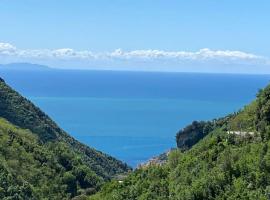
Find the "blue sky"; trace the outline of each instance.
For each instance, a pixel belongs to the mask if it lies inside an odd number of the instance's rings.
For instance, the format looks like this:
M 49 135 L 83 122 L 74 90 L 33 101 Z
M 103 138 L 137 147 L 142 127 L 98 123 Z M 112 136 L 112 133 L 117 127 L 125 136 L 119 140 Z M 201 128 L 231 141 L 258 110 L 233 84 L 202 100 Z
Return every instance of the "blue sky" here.
M 270 73 L 269 59 L 270 55 L 270 0 L 225 0 L 221 1 L 213 0 L 133 0 L 28 0 L 0 0 L 0 56 L 3 63 L 24 61 L 50 65 L 65 68 L 89 68 L 106 69 L 176 71 L 198 71 L 229 72 L 234 65 L 232 72 L 244 72 L 252 66 L 256 66 L 256 70 L 247 70 L 251 73 L 255 72 Z M 253 58 L 249 56 L 235 56 L 236 51 L 257 56 Z M 211 54 L 204 54 L 198 59 L 198 54 L 205 49 L 209 50 Z M 181 55 L 179 60 L 179 52 L 194 53 L 189 57 Z M 61 58 L 50 51 L 61 50 Z M 91 58 L 84 59 L 91 53 Z M 16 48 L 16 53 L 11 53 L 6 51 L 15 51 Z M 7 50 L 10 46 L 14 50 Z M 71 56 L 77 54 L 81 56 Z

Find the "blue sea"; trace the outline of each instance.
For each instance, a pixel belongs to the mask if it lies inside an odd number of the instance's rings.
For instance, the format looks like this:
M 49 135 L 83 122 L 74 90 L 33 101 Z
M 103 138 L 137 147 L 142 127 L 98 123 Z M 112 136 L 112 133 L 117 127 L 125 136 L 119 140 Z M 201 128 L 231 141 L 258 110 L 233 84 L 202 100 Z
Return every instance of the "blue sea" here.
M 140 72 L 100 71 L 60 70 L 29 71 L 1 70 L 0 75 L 10 85 L 41 108 L 66 131 L 79 141 L 113 156 L 125 162 L 134 167 L 152 157 L 168 150 L 176 146 L 175 137 L 178 130 L 195 120 L 210 120 L 237 111 L 255 98 L 257 91 L 267 85 L 270 79 L 270 75 L 244 75 L 222 74 L 176 73 Z

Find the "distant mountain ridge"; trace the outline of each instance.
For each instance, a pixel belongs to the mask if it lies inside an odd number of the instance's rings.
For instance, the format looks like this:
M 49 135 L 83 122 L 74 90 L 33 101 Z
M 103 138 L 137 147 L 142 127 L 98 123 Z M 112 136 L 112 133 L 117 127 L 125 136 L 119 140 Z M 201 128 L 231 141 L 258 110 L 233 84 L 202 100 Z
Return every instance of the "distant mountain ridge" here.
M 47 70 L 51 70 L 54 68 L 51 68 L 45 65 L 34 64 L 30 63 L 12 63 L 8 64 L 0 64 L 0 71 L 1 69 L 4 70 L 25 70 L 36 71 Z

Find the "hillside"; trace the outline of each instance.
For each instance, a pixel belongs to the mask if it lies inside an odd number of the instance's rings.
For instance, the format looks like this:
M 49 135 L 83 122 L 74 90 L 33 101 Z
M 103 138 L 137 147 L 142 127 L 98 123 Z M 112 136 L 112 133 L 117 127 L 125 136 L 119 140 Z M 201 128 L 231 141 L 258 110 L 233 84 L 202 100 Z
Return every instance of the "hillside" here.
M 7 85 L 2 78 L 0 80 L 0 160 L 1 158 L 0 166 L 1 170 L 0 179 L 0 197 L 15 197 L 17 195 L 19 199 L 61 199 L 70 198 L 86 192 L 90 193 L 96 191 L 104 181 L 111 179 L 114 176 L 126 172 L 131 169 L 127 165 L 119 161 L 114 158 L 80 143 L 66 133 L 42 111 Z
M 217 120 L 212 120 L 209 133 L 203 131 L 205 126 L 208 122 L 197 122 L 180 131 L 186 134 L 190 132 L 193 139 L 196 135 L 201 139 L 196 139 L 199 143 L 181 141 L 178 132 L 177 142 L 180 149 L 170 152 L 167 164 L 160 166 L 153 165 L 146 168 L 138 169 L 131 173 L 121 182 L 114 181 L 105 185 L 99 193 L 89 199 L 101 199 L 124 200 L 128 199 L 141 200 L 151 199 L 160 200 L 168 199 L 175 200 L 232 199 L 230 200 L 241 199 L 270 199 L 270 85 L 259 92 L 255 101 L 238 112 Z

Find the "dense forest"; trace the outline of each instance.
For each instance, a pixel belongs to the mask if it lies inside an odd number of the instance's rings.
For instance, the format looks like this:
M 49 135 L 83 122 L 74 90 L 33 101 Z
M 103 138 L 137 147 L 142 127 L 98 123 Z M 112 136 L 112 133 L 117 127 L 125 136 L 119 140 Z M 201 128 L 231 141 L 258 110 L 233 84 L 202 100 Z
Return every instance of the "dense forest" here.
M 95 150 L 77 141 L 66 133 L 42 111 L 7 85 L 4 80 L 0 79 L 0 199 L 69 199 L 73 198 L 80 199 L 85 199 L 86 196 L 96 192 L 104 182 L 110 180 L 115 176 L 126 172 L 130 170 L 128 166 L 112 157 Z
M 100 192 L 90 197 L 91 200 L 109 199 L 114 200 L 162 200 L 166 199 L 177 200 L 200 200 L 204 199 L 208 200 L 217 199 L 223 200 L 248 199 L 252 200 L 255 199 L 265 200 L 270 199 L 270 85 L 259 92 L 255 101 L 238 112 L 210 122 L 195 122 L 178 132 L 176 137 L 176 141 L 179 148 L 170 153 L 167 163 L 161 166 L 154 164 L 144 168 L 137 169 L 131 173 L 122 181 L 112 181 L 104 185 Z

